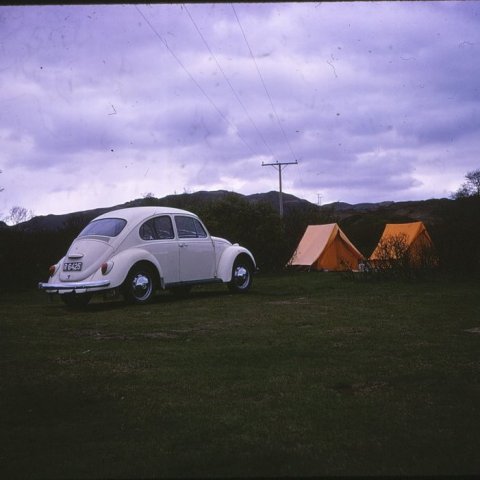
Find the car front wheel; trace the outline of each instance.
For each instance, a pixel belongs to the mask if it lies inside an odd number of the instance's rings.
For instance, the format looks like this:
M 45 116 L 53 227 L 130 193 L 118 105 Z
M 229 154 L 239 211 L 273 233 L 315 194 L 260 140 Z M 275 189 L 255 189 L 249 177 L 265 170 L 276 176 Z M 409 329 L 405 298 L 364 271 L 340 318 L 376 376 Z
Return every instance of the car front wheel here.
M 233 293 L 243 293 L 247 292 L 250 288 L 252 284 L 253 280 L 253 270 L 251 262 L 245 258 L 237 258 L 234 263 L 232 271 L 232 278 L 228 285 L 229 290 Z
M 143 304 L 148 303 L 153 297 L 155 289 L 155 276 L 152 268 L 145 266 L 137 266 L 132 269 L 126 279 L 123 288 L 123 292 L 125 299 L 128 303 Z

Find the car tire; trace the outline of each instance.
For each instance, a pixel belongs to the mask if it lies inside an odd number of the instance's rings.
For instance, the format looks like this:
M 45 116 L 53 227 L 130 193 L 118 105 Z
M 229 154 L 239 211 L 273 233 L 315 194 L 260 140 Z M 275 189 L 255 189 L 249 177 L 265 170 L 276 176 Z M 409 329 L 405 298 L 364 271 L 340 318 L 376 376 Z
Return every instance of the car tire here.
M 71 292 L 73 293 L 66 293 L 61 295 L 61 299 L 66 306 L 73 309 L 77 309 L 84 308 L 88 304 L 91 299 L 93 295 L 92 293 L 77 293 Z
M 150 302 L 154 296 L 156 285 L 156 278 L 153 269 L 146 265 L 139 265 L 132 268 L 127 277 L 123 285 L 123 294 L 126 301 L 133 304 L 145 304 Z
M 235 293 L 246 293 L 250 288 L 253 282 L 253 269 L 252 262 L 248 258 L 244 257 L 238 257 L 235 261 L 232 270 L 232 278 L 228 285 L 230 292 Z

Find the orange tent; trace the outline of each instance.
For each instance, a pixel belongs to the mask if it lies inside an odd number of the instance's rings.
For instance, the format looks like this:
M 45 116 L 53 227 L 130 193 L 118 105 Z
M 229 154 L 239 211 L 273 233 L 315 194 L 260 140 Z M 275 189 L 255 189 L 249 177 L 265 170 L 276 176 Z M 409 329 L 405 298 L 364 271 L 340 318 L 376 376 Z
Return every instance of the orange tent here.
M 404 244 L 406 251 L 415 262 L 421 262 L 420 256 L 427 250 L 433 249 L 433 243 L 423 223 L 424 222 L 417 222 L 398 224 L 386 224 L 384 231 L 375 249 L 370 257 L 370 261 L 394 260 L 399 255 L 397 251 L 399 248 L 393 245 L 395 239 L 399 239 L 399 242 Z
M 347 270 L 358 270 L 359 262 L 365 258 L 349 240 L 336 223 L 323 225 L 312 225 L 308 226 L 293 255 L 287 265 L 298 266 L 307 266 L 313 269 L 318 270 L 338 271 Z

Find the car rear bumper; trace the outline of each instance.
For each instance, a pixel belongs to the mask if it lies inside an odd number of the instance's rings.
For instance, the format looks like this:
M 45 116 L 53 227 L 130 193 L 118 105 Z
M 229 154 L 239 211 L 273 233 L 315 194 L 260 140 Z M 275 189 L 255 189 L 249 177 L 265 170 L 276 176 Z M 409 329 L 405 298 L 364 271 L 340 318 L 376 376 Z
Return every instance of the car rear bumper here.
M 76 282 L 48 283 L 39 282 L 38 288 L 45 291 L 49 293 L 65 293 L 70 292 L 83 293 L 90 290 L 101 290 L 107 288 L 110 284 L 110 280 L 101 280 L 103 281 L 81 282 Z

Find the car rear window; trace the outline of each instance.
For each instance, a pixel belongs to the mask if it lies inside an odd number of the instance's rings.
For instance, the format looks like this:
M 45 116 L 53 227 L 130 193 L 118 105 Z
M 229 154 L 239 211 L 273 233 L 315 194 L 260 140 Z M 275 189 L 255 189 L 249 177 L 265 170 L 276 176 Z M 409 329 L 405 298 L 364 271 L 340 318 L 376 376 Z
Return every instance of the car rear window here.
M 90 235 L 97 235 L 101 236 L 114 237 L 120 234 L 127 222 L 125 219 L 113 218 L 107 218 L 105 219 L 95 220 L 91 222 L 80 232 L 79 237 Z

